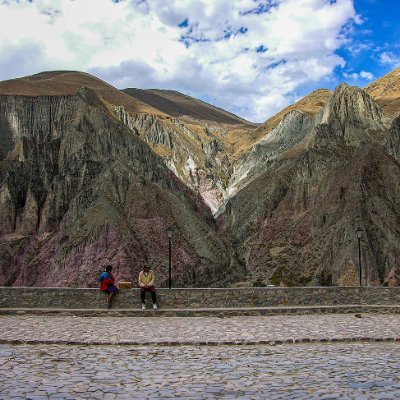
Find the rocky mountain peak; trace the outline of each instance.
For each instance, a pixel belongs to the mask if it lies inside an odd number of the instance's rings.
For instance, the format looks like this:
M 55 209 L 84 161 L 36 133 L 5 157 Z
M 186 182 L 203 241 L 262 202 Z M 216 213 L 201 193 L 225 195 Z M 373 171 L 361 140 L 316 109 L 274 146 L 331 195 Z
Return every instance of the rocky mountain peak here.
M 285 108 L 273 116 L 256 128 L 252 134 L 253 143 L 259 140 L 266 135 L 274 130 L 288 113 L 295 110 L 302 111 L 313 116 L 318 114 L 321 110 L 328 102 L 332 94 L 332 92 L 326 89 L 317 89 L 303 98 L 302 98 L 293 104 Z
M 382 110 L 370 95 L 360 88 L 343 83 L 336 88 L 328 104 L 322 112 L 321 119 L 321 123 L 326 123 L 330 125 L 335 135 L 342 138 L 346 144 L 350 144 L 357 145 L 362 142 L 369 141 L 374 141 L 379 142 L 384 139 L 381 133 L 385 132 L 389 125 L 389 121 L 384 115 Z
M 110 104 L 124 106 L 130 113 L 151 113 L 155 115 L 165 115 L 162 112 L 126 94 L 104 81 L 94 76 L 87 73 L 76 71 L 49 71 L 29 76 L 0 82 L 0 95 L 15 96 L 27 96 L 31 97 L 44 96 L 62 96 L 75 94 L 80 91 L 83 86 L 95 90 L 97 94 Z

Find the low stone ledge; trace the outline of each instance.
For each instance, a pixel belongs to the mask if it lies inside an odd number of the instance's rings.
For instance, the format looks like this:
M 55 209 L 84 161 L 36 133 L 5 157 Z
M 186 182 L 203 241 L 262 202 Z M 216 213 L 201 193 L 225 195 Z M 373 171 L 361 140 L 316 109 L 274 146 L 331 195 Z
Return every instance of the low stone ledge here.
M 372 336 L 364 337 L 344 336 L 346 337 L 305 338 L 285 339 L 257 340 L 227 340 L 217 341 L 219 340 L 197 341 L 142 341 L 118 340 L 112 341 L 102 340 L 84 341 L 74 340 L 52 339 L 0 339 L 0 344 L 19 345 L 52 345 L 85 346 L 128 346 L 147 347 L 151 346 L 156 347 L 187 346 L 276 346 L 292 344 L 304 344 L 323 343 L 327 344 L 331 343 L 370 342 L 400 342 L 400 337 L 376 337 Z
M 26 315 L 41 316 L 59 316 L 82 317 L 134 317 L 138 318 L 145 317 L 205 317 L 226 318 L 238 316 L 257 316 L 290 315 L 333 314 L 355 314 L 360 315 L 366 313 L 395 314 L 400 313 L 400 305 L 337 305 L 335 306 L 307 306 L 263 307 L 219 308 L 201 308 L 144 310 L 128 308 L 120 309 L 69 309 L 47 308 L 0 308 L 0 315 L 11 315 L 22 316 Z
M 157 290 L 158 301 L 160 308 L 191 308 L 244 307 L 298 306 L 325 305 L 333 306 L 343 304 L 374 305 L 381 305 L 400 304 L 400 288 L 378 287 L 359 288 L 351 287 L 295 287 L 287 288 L 270 287 L 266 288 L 187 288 L 169 289 L 161 288 Z M 106 308 L 106 295 L 97 289 L 85 288 L 43 288 L 21 287 L 0 287 L 0 308 L 58 308 L 71 309 Z M 140 289 L 132 289 L 120 290 L 113 302 L 113 309 L 126 308 L 138 308 L 140 304 Z M 147 298 L 150 303 L 150 294 Z

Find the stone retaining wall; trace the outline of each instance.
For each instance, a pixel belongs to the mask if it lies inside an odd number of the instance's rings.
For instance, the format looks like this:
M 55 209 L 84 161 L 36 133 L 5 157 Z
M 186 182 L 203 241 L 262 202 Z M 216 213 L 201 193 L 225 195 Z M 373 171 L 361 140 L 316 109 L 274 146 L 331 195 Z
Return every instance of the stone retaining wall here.
M 163 308 L 201 308 L 246 307 L 329 305 L 351 304 L 378 305 L 400 305 L 400 288 L 378 287 L 363 288 L 345 287 L 297 287 L 295 288 L 230 288 L 158 289 L 157 293 L 159 306 Z M 0 287 L 0 308 L 66 308 L 70 309 L 89 308 L 104 308 L 106 304 L 106 296 L 97 289 L 79 288 L 52 288 Z M 140 306 L 140 289 L 130 289 L 128 290 L 120 290 L 113 304 L 113 308 L 136 308 Z M 147 298 L 150 304 L 150 294 L 148 293 Z

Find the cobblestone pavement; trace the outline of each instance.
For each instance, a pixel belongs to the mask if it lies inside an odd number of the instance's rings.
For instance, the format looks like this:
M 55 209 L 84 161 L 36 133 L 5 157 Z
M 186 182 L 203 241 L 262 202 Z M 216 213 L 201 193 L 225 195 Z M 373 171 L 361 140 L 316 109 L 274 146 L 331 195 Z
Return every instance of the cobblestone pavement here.
M 206 399 L 222 398 L 231 399 L 395 399 L 400 397 L 400 368 L 399 357 L 400 343 L 310 343 L 275 346 L 175 346 L 169 347 L 147 346 L 78 346 L 56 345 L 0 345 L 0 399 L 153 399 L 161 398 Z
M 0 399 L 84 399 L 175 398 L 308 399 L 392 399 L 400 397 L 400 315 L 363 314 L 360 319 L 350 314 L 214 318 L 147 318 L 101 317 L 90 318 L 66 316 L 0 316 L 0 371 Z M 354 340 L 388 340 L 384 342 L 332 343 L 319 343 L 325 341 L 349 341 Z M 276 346 L 266 346 L 257 343 L 279 344 L 293 342 Z M 206 343 L 220 346 L 199 346 Z M 240 346 L 229 346 L 223 344 L 243 344 Z
M 91 318 L 66 316 L 0 316 L 0 342 L 30 342 L 108 344 L 200 344 L 244 344 L 283 343 L 287 342 L 351 340 L 373 339 L 400 340 L 400 315 L 392 314 L 363 314 L 361 318 L 356 318 L 354 314 L 331 314 L 327 315 L 305 315 L 283 316 L 215 318 L 202 317 L 184 318 L 167 318 L 147 317 L 143 318 L 115 317 L 95 317 Z

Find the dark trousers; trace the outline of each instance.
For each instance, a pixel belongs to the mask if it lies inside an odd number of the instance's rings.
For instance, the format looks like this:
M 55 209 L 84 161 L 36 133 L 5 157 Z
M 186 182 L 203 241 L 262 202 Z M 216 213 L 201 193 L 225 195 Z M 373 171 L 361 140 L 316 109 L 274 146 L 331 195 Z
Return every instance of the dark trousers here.
M 151 294 L 153 304 L 156 303 L 156 290 L 154 286 L 146 288 L 142 287 L 141 290 L 141 299 L 142 303 L 145 303 L 145 297 L 146 291 L 149 291 Z

